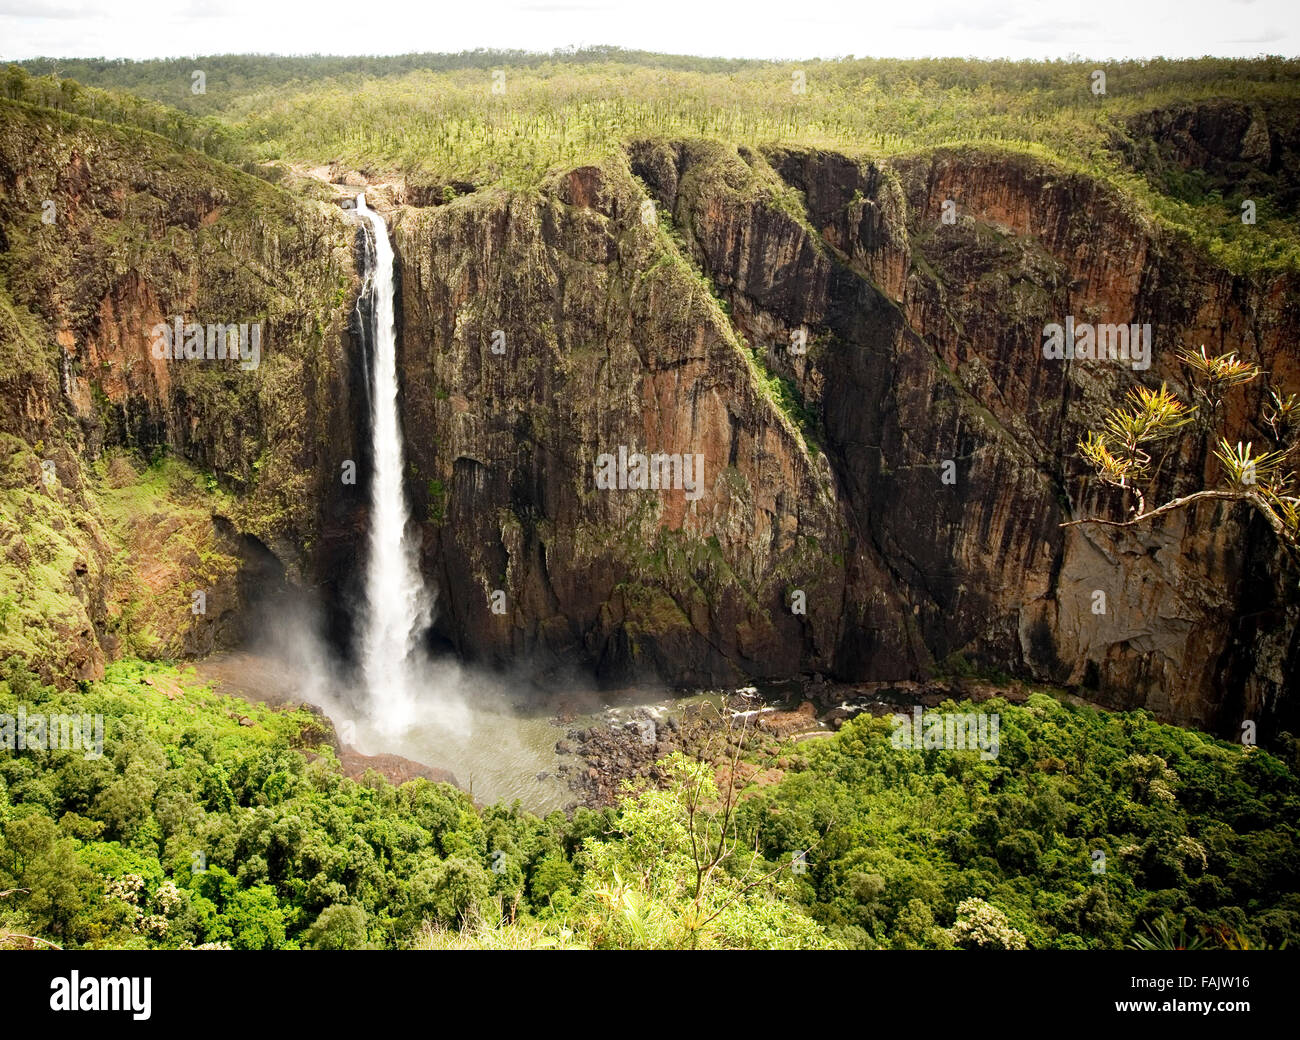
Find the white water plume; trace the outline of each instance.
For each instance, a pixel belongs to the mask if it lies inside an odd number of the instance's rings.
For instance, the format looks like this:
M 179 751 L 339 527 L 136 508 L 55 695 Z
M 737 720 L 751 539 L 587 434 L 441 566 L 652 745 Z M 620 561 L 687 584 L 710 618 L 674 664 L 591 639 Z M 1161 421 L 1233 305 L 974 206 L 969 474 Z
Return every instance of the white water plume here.
M 419 573 L 418 554 L 403 491 L 403 442 L 399 418 L 394 303 L 394 255 L 384 219 L 366 205 L 364 194 L 357 195 L 356 211 L 370 224 L 374 263 L 367 275 L 372 309 L 372 463 L 369 537 L 360 654 L 361 673 L 368 704 L 376 725 L 388 732 L 404 731 L 428 711 L 418 711 L 422 698 L 443 700 L 432 690 L 421 691 L 422 679 L 432 679 L 419 640 L 431 622 L 433 601 Z

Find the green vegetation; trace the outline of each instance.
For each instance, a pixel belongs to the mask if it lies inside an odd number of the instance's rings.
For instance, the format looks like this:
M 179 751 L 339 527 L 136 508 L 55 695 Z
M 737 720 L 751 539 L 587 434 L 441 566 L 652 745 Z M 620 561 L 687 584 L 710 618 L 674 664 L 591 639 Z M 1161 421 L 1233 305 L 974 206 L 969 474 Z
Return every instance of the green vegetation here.
M 702 137 L 734 145 L 826 147 L 879 160 L 937 147 L 969 144 L 1018 150 L 1113 182 L 1157 218 L 1189 235 L 1233 270 L 1300 267 L 1300 234 L 1292 194 L 1243 164 L 1227 175 L 1189 174 L 1155 156 L 1141 123 L 1151 112 L 1228 99 L 1295 122 L 1300 60 L 1278 58 L 1106 62 L 1106 94 L 1091 93 L 1093 62 L 853 59 L 802 62 L 724 61 L 595 48 L 549 55 L 499 52 L 366 58 L 221 56 L 141 62 L 37 59 L 12 67 L 3 84 L 7 95 L 147 128 L 230 161 L 317 163 L 338 161 L 373 174 L 400 173 L 444 198 L 468 185 L 535 186 L 551 169 L 602 161 L 630 139 Z M 1248 196 L 1259 204 L 1259 224 L 1242 225 L 1239 205 Z M 205 93 L 191 93 L 192 71 L 206 74 Z M 505 71 L 505 93 L 493 93 L 492 71 Z
M 767 353 L 765 347 L 753 347 L 748 351 L 756 374 L 756 382 L 801 434 L 809 451 L 815 453 L 820 439 L 818 418 L 815 412 L 808 408 L 796 385 L 789 379 L 770 370 L 767 363 Z
M 429 478 L 427 482 L 428 514 L 429 520 L 436 524 L 441 524 L 445 518 L 447 490 L 443 481 L 436 478 Z
M 69 680 L 80 666 L 69 644 L 71 637 L 92 627 L 83 588 L 99 581 L 101 564 L 94 547 L 104 541 L 103 523 L 85 486 L 83 468 L 77 456 L 61 448 L 44 458 L 44 444 L 30 445 L 11 434 L 0 434 L 0 658 L 15 655 L 29 661 L 49 662 L 55 673 Z
M 221 944 L 241 949 L 427 944 L 446 932 L 504 926 L 532 944 L 752 946 L 820 945 L 820 931 L 796 905 L 775 898 L 777 881 L 754 885 L 729 871 L 701 885 L 694 881 L 684 804 L 708 789 L 703 766 L 679 763 L 673 788 L 629 801 L 622 811 L 555 813 L 543 820 L 505 805 L 476 810 L 467 796 L 451 787 L 417 780 L 395 788 L 374 773 L 357 782 L 341 776 L 329 744 L 328 724 L 306 710 L 275 711 L 212 694 L 187 672 L 129 661 L 111 666 L 105 679 L 64 694 L 43 686 L 11 660 L 0 683 L 0 713 L 104 714 L 104 758 L 87 760 L 80 750 L 0 752 L 0 890 L 16 888 L 0 906 L 0 945 L 17 945 L 34 935 L 66 947 L 170 947 Z
M 306 709 L 276 710 L 216 695 L 185 671 L 130 661 L 112 665 L 105 679 L 62 694 L 42 685 L 11 660 L 0 679 L 0 714 L 103 713 L 104 756 L 87 759 L 80 750 L 0 752 L 0 890 L 14 889 L 0 903 L 0 945 L 29 945 L 34 937 L 66 947 L 457 948 L 1117 947 L 1181 934 L 1206 945 L 1277 946 L 1300 936 L 1300 787 L 1293 762 L 1152 721 L 1145 713 L 1111 715 L 1032 694 L 1024 708 L 988 700 L 978 710 L 1001 714 L 1000 755 L 984 762 L 975 751 L 901 750 L 890 745 L 891 720 L 859 717 L 832 739 L 749 751 L 753 764 L 786 770 L 780 784 L 741 790 L 720 778 L 746 775 L 735 759 L 717 770 L 677 754 L 662 765 L 663 786 L 629 793 L 618 808 L 536 818 L 515 805 L 478 808 L 456 788 L 420 780 L 395 787 L 373 772 L 358 781 L 340 775 L 327 722 Z
M 211 118 L 200 120 L 187 115 L 172 106 L 121 91 L 110 91 L 85 86 L 73 79 L 52 74 L 31 78 L 21 66 L 11 64 L 0 79 L 0 94 L 9 99 L 156 133 L 174 142 L 226 161 L 237 161 L 243 153 L 239 144 L 219 120 Z
M 981 900 L 997 910 L 1030 947 L 1120 947 L 1153 924 L 1178 919 L 1213 945 L 1279 945 L 1300 936 L 1300 849 L 1295 828 L 1300 795 L 1293 743 L 1290 767 L 1266 752 L 1156 723 L 1145 712 L 1110 714 L 1033 693 L 1023 708 L 993 699 L 976 706 L 941 705 L 938 711 L 978 711 L 1000 715 L 999 755 L 983 762 L 976 751 L 902 750 L 891 745 L 892 720 L 859 717 L 832 739 L 805 745 L 801 769 L 743 804 L 739 823 L 769 859 L 822 842 L 809 858 L 799 897 L 832 938 L 851 946 L 901 948 L 964 945 L 946 925 L 961 918 L 965 900 Z
M 193 611 L 193 594 L 200 590 L 212 601 L 204 606 L 216 615 L 225 606 L 236 583 L 240 562 L 234 542 L 218 535 L 212 517 L 233 513 L 233 497 L 220 491 L 212 474 L 201 474 L 183 461 L 163 456 L 138 472 L 128 455 L 111 454 L 99 465 L 98 498 L 110 542 L 116 550 L 111 570 L 111 604 L 107 626 L 126 652 L 145 657 L 181 657 L 190 626 L 199 622 Z
M 214 481 L 178 459 L 159 458 L 146 467 L 122 452 L 109 452 L 89 468 L 74 453 L 61 448 L 50 458 L 41 458 L 42 445 L 31 446 L 13 435 L 0 434 L 0 657 L 14 656 L 43 667 L 62 683 L 81 677 L 94 664 L 95 644 L 84 638 L 99 622 L 124 652 L 152 656 L 180 656 L 191 628 L 202 621 L 192 611 L 192 593 L 200 588 L 211 598 L 214 613 L 233 588 L 238 564 L 233 544 L 217 535 L 212 515 L 231 512 L 232 499 L 214 487 Z

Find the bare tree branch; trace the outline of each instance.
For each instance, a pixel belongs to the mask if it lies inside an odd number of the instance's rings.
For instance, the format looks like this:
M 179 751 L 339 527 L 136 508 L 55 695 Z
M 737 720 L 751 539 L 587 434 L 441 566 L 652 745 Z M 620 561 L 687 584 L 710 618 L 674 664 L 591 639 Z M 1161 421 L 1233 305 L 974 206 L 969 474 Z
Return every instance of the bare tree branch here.
M 1201 491 L 1173 500 L 1161 506 L 1125 521 L 1118 521 L 1099 518 L 1084 518 L 1060 523 L 1060 528 L 1088 524 L 1116 527 L 1130 527 L 1185 507 L 1202 500 L 1242 501 L 1250 504 L 1263 516 L 1286 546 L 1291 547 L 1291 540 L 1281 519 L 1258 492 L 1223 489 Z
M 22 939 L 34 943 L 42 944 L 52 949 L 58 950 L 62 950 L 62 947 L 50 941 L 39 937 L 13 932 L 0 933 L 0 947 L 12 939 Z

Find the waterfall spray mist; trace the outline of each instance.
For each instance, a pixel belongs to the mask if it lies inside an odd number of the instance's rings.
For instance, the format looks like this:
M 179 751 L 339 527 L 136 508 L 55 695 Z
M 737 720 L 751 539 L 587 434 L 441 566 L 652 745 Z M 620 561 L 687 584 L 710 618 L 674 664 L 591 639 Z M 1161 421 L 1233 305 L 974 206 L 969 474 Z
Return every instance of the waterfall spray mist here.
M 421 655 L 418 642 L 431 620 L 432 600 L 421 578 L 403 488 L 403 445 L 399 419 L 393 272 L 394 256 L 385 221 L 366 205 L 364 194 L 357 195 L 357 212 L 371 225 L 374 262 L 368 277 L 373 316 L 372 405 L 372 446 L 371 511 L 365 587 L 366 602 L 361 642 L 361 674 L 375 724 L 391 732 L 407 728 L 415 719 Z
M 545 812 L 570 803 L 572 793 L 557 775 L 556 739 L 565 732 L 551 721 L 550 713 L 520 712 L 518 694 L 527 680 L 494 676 L 425 651 L 423 636 L 432 622 L 435 598 L 423 582 L 419 568 L 418 529 L 411 523 L 402 487 L 405 465 L 399 406 L 395 318 L 394 253 L 385 223 L 358 195 L 355 210 L 365 222 L 367 242 L 362 297 L 370 303 L 367 338 L 371 345 L 369 390 L 373 460 L 369 471 L 370 513 L 364 556 L 363 594 L 356 608 L 357 662 L 345 661 L 325 636 L 325 616 L 309 590 L 295 587 L 258 608 L 265 611 L 249 652 L 227 655 L 217 679 L 277 704 L 303 698 L 328 713 L 348 751 L 368 755 L 397 755 L 453 773 L 472 793 L 492 801 L 520 799 Z

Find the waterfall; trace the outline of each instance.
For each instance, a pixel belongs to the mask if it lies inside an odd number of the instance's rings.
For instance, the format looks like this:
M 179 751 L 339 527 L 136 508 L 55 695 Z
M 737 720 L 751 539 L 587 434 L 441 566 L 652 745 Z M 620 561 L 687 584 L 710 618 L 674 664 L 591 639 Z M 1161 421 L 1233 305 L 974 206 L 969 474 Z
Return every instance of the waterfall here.
M 393 733 L 407 728 L 415 720 L 420 656 L 418 641 L 431 620 L 432 601 L 419 573 L 417 545 L 413 538 L 403 488 L 403 445 L 399 419 L 393 272 L 394 256 L 384 219 L 366 205 L 364 194 L 357 195 L 356 210 L 370 225 L 373 252 L 366 282 L 372 306 L 373 333 L 371 394 L 372 438 L 371 508 L 360 663 L 365 692 L 377 726 Z

